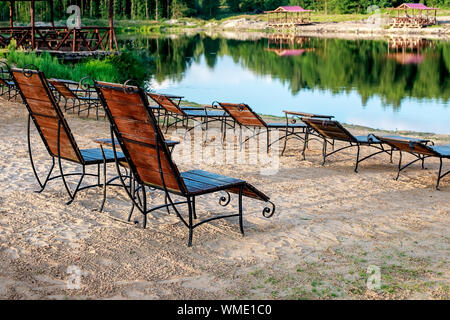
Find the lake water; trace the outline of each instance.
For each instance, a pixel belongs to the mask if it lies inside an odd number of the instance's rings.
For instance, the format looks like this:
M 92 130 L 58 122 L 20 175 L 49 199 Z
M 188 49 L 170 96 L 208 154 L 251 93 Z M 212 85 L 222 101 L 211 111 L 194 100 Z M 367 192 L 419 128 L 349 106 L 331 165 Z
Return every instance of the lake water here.
M 161 38 L 142 37 L 121 39 L 122 45 L 145 50 L 156 57 L 156 68 L 146 83 L 156 92 L 182 95 L 187 100 L 209 105 L 215 100 L 249 104 L 257 113 L 283 116 L 283 110 L 291 110 L 334 115 L 337 120 L 345 123 L 391 130 L 407 130 L 450 134 L 450 42 L 419 39 L 400 38 L 383 41 L 325 39 L 272 35 L 255 40 L 243 41 L 209 37 L 204 35 L 181 36 Z

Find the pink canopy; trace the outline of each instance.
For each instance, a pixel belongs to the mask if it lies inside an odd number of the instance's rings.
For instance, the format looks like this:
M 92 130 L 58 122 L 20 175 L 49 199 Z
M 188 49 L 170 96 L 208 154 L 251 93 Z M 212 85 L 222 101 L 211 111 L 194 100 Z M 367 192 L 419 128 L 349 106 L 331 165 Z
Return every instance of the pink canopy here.
M 387 57 L 395 60 L 399 63 L 404 65 L 411 64 L 420 64 L 424 61 L 425 57 L 424 56 L 420 54 L 410 53 L 394 53 L 392 54 L 388 54 Z
M 292 12 L 312 12 L 312 10 L 308 10 L 301 8 L 303 7 L 297 6 L 282 6 L 278 8 L 274 11 Z
M 406 7 L 410 9 L 427 10 L 439 10 L 439 8 L 430 8 L 425 5 L 421 3 L 404 3 L 397 8 L 400 9 Z

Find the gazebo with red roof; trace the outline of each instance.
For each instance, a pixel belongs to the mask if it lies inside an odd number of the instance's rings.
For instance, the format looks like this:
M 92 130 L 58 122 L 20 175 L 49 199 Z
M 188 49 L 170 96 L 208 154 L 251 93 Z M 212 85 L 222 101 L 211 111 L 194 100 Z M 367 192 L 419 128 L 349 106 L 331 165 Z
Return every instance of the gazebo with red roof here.
M 404 3 L 399 6 L 395 8 L 391 8 L 387 9 L 398 13 L 397 14 L 396 17 L 390 17 L 389 26 L 396 28 L 410 27 L 408 28 L 421 28 L 425 26 L 432 25 L 436 24 L 436 20 L 437 10 L 441 10 L 438 8 L 431 8 L 421 3 Z M 430 11 L 434 11 L 434 15 L 430 15 Z
M 298 25 L 303 25 L 311 23 L 310 14 L 313 10 L 307 10 L 299 6 L 281 6 L 276 9 L 272 11 L 266 11 L 267 16 L 268 26 L 274 28 L 287 28 L 294 27 Z

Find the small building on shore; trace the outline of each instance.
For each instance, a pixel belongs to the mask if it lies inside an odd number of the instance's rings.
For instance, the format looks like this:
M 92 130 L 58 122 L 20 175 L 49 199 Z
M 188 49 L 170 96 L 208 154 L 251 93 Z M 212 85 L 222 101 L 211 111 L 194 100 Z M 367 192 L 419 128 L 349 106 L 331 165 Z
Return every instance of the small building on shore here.
M 311 23 L 311 13 L 314 10 L 307 10 L 299 6 L 281 6 L 276 9 L 272 11 L 266 11 L 268 27 L 278 29 L 288 28 L 292 28 L 297 26 L 309 24 Z
M 399 6 L 395 8 L 387 8 L 390 12 L 389 19 L 389 25 L 394 28 L 422 28 L 422 27 L 436 24 L 437 10 L 441 10 L 438 8 L 432 8 L 428 7 L 422 3 L 404 3 Z M 394 13 L 394 16 L 391 14 Z

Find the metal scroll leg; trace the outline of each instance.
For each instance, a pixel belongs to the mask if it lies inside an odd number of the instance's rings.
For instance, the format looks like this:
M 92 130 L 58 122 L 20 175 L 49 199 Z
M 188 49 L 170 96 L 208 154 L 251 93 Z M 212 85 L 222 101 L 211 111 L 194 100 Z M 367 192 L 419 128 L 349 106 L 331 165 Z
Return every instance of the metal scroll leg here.
M 102 203 L 100 208 L 100 212 L 102 212 L 103 211 L 106 200 L 106 195 L 107 189 L 106 191 L 107 186 L 106 167 L 106 159 L 103 148 L 100 144 L 100 146 L 103 157 L 103 177 L 104 181 L 103 186 L 103 198 Z
M 309 136 L 309 130 L 307 127 L 305 134 L 304 144 L 302 153 L 303 159 L 304 160 L 306 160 L 306 149 L 308 144 Z
M 189 210 L 189 225 L 188 223 L 189 232 L 188 247 L 191 247 L 192 245 L 193 233 L 193 217 L 195 209 L 191 200 L 190 197 L 187 197 L 188 206 Z
M 357 144 L 357 152 L 356 163 L 354 171 L 356 173 L 358 173 L 359 160 L 360 156 L 360 146 L 361 145 Z
M 134 199 L 135 197 L 135 181 L 132 175 L 132 173 L 130 173 L 130 193 L 132 198 Z M 135 207 L 135 203 L 133 201 L 132 204 L 128 217 L 128 220 L 130 223 L 132 215 Z
M 440 161 L 440 165 L 438 174 L 438 178 L 436 188 L 436 190 L 440 190 L 439 187 L 441 178 L 444 177 L 440 174 L 442 174 L 443 160 L 441 156 Z
M 326 157 L 327 145 L 327 141 L 328 140 L 324 139 L 322 153 L 323 151 L 323 159 L 322 166 L 325 165 Z
M 239 190 L 239 218 L 240 230 L 242 234 L 243 236 L 244 234 L 243 217 L 243 206 L 242 202 L 243 194 L 243 186 L 241 186 Z
M 398 171 L 397 175 L 395 179 L 397 181 L 399 178 L 401 170 L 402 158 L 402 153 L 403 152 L 399 151 L 399 158 Z
M 144 184 L 142 187 L 143 197 L 143 217 L 144 215 L 143 227 L 145 230 L 147 223 L 147 196 Z
M 196 211 L 196 206 L 195 197 L 192 197 L 192 201 L 193 213 L 193 217 L 196 221 L 197 218 Z
M 286 127 L 285 133 L 284 144 L 283 149 L 281 155 L 283 156 L 286 149 L 288 136 L 288 128 Z
M 39 180 L 39 185 L 40 183 L 41 185 L 41 189 L 38 191 L 35 192 L 40 193 L 45 189 L 47 183 L 50 179 L 50 177 L 55 165 L 55 160 L 56 159 L 52 158 L 52 165 L 45 180 L 43 184 L 42 185 Z M 34 165 L 33 166 L 34 168 Z

